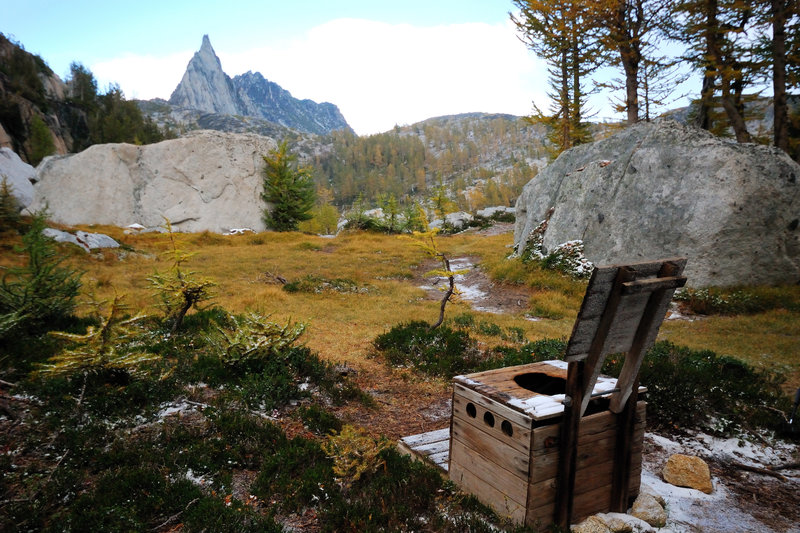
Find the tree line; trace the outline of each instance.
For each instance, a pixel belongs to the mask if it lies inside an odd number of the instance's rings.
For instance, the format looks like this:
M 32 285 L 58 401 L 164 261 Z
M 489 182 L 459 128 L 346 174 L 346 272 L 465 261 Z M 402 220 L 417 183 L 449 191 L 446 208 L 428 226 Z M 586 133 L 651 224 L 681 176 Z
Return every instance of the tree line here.
M 600 88 L 608 88 L 622 92 L 616 110 L 625 112 L 627 124 L 650 119 L 652 108 L 664 104 L 677 83 L 680 67 L 688 66 L 701 77 L 699 97 L 694 103 L 693 119 L 699 127 L 718 132 L 730 129 L 738 142 L 758 141 L 748 129 L 744 105 L 762 92 L 771 92 L 774 111 L 773 144 L 797 158 L 800 154 L 800 112 L 791 110 L 787 96 L 800 85 L 800 14 L 797 0 L 567 0 L 555 3 L 544 0 L 512 0 L 519 12 L 511 15 L 523 41 L 548 64 L 551 108 L 545 112 L 535 107 L 533 119 L 552 126 L 551 142 L 561 151 L 589 140 L 586 105 L 588 96 Z M 622 77 L 612 82 L 598 83 L 597 70 L 604 66 L 615 67 Z M 683 51 L 676 58 L 662 53 L 666 44 L 677 44 Z
M 70 74 L 66 81 L 70 102 L 86 113 L 87 121 L 87 132 L 76 140 L 72 151 L 79 151 L 93 144 L 116 143 L 148 144 L 158 142 L 171 136 L 170 132 L 163 132 L 152 119 L 144 116 L 135 102 L 126 99 L 118 84 L 111 84 L 104 93 L 99 92 L 96 80 L 89 69 L 74 61 L 70 66 Z
M 454 205 L 461 209 L 471 211 L 494 205 L 509 205 L 516 199 L 525 183 L 535 176 L 538 168 L 535 163 L 546 155 L 543 144 L 544 130 L 520 120 L 516 117 L 476 115 L 438 118 L 409 126 L 398 126 L 389 132 L 361 137 L 347 131 L 332 132 L 325 140 L 331 149 L 318 155 L 310 162 L 318 189 L 336 206 L 344 209 L 360 202 L 382 207 L 391 196 L 403 206 L 433 196 L 439 188 L 444 188 Z
M 144 116 L 134 101 L 127 100 L 118 85 L 112 84 L 103 92 L 99 91 L 94 75 L 80 63 L 73 62 L 65 84 L 66 92 L 62 95 L 53 72 L 42 58 L 26 51 L 22 45 L 10 40 L 0 32 L 0 124 L 11 139 L 11 147 L 27 162 L 35 166 L 46 156 L 56 152 L 56 143 L 72 152 L 78 152 L 93 144 L 115 142 L 145 144 L 159 141 L 172 134 L 160 130 L 152 120 Z M 46 89 L 45 82 L 52 84 Z

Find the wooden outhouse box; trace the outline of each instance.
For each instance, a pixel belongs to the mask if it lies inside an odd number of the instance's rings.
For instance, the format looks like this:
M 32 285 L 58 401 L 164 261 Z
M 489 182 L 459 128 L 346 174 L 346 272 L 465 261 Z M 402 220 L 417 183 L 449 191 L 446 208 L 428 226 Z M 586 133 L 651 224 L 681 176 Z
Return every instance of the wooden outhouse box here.
M 449 445 L 449 476 L 459 486 L 493 508 L 500 515 L 526 525 L 548 524 L 553 520 L 558 469 L 560 423 L 564 410 L 563 403 L 567 378 L 567 362 L 547 361 L 455 377 Z M 599 376 L 591 394 L 592 398 L 581 422 L 578 437 L 573 512 L 575 521 L 599 512 L 607 512 L 610 507 L 618 415 L 609 410 L 609 397 L 617 385 L 617 379 Z M 642 440 L 645 426 L 645 402 L 637 401 L 629 480 L 629 497 L 636 497 L 640 486 Z

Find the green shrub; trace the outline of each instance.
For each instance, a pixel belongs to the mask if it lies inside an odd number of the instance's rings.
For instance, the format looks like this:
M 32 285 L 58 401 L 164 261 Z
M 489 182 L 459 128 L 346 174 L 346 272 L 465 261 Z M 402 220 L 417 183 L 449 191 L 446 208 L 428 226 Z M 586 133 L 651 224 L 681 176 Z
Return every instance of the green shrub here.
M 449 377 L 469 371 L 479 366 L 483 358 L 475 340 L 471 339 L 467 332 L 453 329 L 447 326 L 431 329 L 429 324 L 421 321 L 415 321 L 394 326 L 389 332 L 379 335 L 374 342 L 375 347 L 384 354 L 390 364 L 398 366 L 411 366 L 429 374 Z
M 0 318 L 5 324 L 5 337 L 10 336 L 12 332 L 39 333 L 46 329 L 56 329 L 70 318 L 76 306 L 75 300 L 81 287 L 81 272 L 63 265 L 63 256 L 59 253 L 54 241 L 43 234 L 46 225 L 45 214 L 39 214 L 34 217 L 30 227 L 23 237 L 23 245 L 17 251 L 27 255 L 27 263 L 24 267 L 0 268 Z
M 786 412 L 788 408 L 788 399 L 783 393 L 780 386 L 782 380 L 775 374 L 759 371 L 736 359 L 718 355 L 708 350 L 696 351 L 667 342 L 657 342 L 645 357 L 640 371 L 640 383 L 648 388 L 648 426 L 667 429 L 704 429 L 727 435 L 739 428 L 771 427 L 777 429 L 783 419 L 775 410 Z M 612 375 L 618 375 L 624 360 L 610 355 L 603 368 L 603 372 Z
M 315 404 L 307 406 L 301 406 L 298 411 L 302 421 L 307 428 L 317 434 L 322 435 L 326 435 L 333 431 L 339 432 L 342 428 L 342 422 L 336 416 L 325 409 Z
M 370 291 L 368 287 L 361 287 L 353 280 L 346 278 L 341 278 L 329 279 L 313 275 L 306 275 L 305 277 L 287 283 L 282 286 L 283 290 L 290 293 L 314 293 L 318 294 L 327 291 L 341 293 L 361 293 Z
M 684 302 L 692 312 L 705 315 L 717 314 L 724 315 L 753 314 L 781 308 L 793 311 L 800 311 L 800 289 L 795 286 L 787 287 L 722 288 L 714 287 L 697 289 L 693 288 L 685 288 L 676 292 L 675 300 Z

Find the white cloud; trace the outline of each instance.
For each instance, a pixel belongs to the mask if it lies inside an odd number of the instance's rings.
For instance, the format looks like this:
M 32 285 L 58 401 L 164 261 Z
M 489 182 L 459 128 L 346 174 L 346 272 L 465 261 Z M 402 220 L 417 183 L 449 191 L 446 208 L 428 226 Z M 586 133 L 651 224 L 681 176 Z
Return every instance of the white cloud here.
M 100 90 L 105 90 L 109 83 L 118 83 L 126 97 L 146 100 L 154 98 L 161 98 L 168 99 L 175 88 L 179 83 L 194 52 L 190 51 L 183 51 L 164 56 L 144 56 L 128 54 L 116 59 L 92 64 L 89 68 L 97 79 Z
M 313 28 L 295 40 L 238 52 L 217 51 L 225 71 L 232 76 L 251 70 L 258 71 L 297 97 L 335 103 L 358 134 L 367 134 L 390 130 L 396 124 L 408 124 L 439 115 L 477 111 L 528 114 L 534 101 L 541 107 L 547 107 L 545 66 L 517 39 L 515 27 L 510 22 L 494 25 L 479 23 L 426 27 L 384 23 L 357 19 L 337 19 Z M 99 79 L 115 79 L 128 97 L 150 98 L 156 96 L 167 98 L 181 78 L 192 53 L 177 53 L 163 58 L 129 56 L 90 67 Z

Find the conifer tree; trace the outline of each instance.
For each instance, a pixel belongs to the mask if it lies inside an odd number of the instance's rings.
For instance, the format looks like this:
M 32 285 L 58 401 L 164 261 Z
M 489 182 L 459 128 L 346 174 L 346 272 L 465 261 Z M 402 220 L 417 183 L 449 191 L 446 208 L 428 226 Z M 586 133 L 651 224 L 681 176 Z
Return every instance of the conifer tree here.
M 601 30 L 598 34 L 598 39 L 605 53 L 605 59 L 610 65 L 621 67 L 624 74 L 624 87 L 625 95 L 623 108 L 627 114 L 627 123 L 632 124 L 640 120 L 640 90 L 645 82 L 652 83 L 653 65 L 666 63 L 645 55 L 647 51 L 654 52 L 656 48 L 651 46 L 658 36 L 670 4 L 669 0 L 589 0 L 587 4 L 591 18 Z M 642 70 L 647 64 L 651 67 L 650 71 L 651 79 L 644 80 Z
M 20 222 L 20 205 L 16 198 L 13 194 L 10 185 L 6 176 L 0 175 L 0 231 L 4 231 L 8 229 L 18 229 Z
M 586 99 L 590 92 L 585 86 L 587 77 L 599 67 L 600 48 L 593 30 L 592 20 L 586 3 L 576 0 L 567 0 L 563 2 L 550 2 L 543 0 L 514 0 L 514 4 L 520 9 L 520 17 L 511 16 L 528 47 L 548 63 L 549 79 L 551 90 L 548 94 L 552 100 L 551 115 L 546 115 L 535 106 L 531 121 L 544 123 L 554 128 L 551 140 L 555 147 L 553 156 L 571 147 L 592 140 L 584 120 Z
M 82 273 L 72 268 L 63 265 L 63 257 L 58 252 L 53 240 L 43 234 L 46 224 L 45 215 L 40 213 L 34 216 L 30 227 L 23 237 L 23 246 L 17 250 L 28 256 L 27 265 L 20 267 L 0 267 L 0 323 L 3 317 L 13 317 L 13 325 L 30 331 L 36 331 L 49 326 L 71 315 L 75 307 L 75 300 L 80 290 Z
M 296 231 L 300 221 L 308 220 L 312 217 L 310 213 L 315 203 L 315 189 L 310 169 L 306 168 L 299 168 L 296 163 L 297 156 L 288 153 L 288 141 L 283 141 L 276 150 L 263 157 L 265 163 L 262 199 L 266 202 L 272 204 L 272 209 L 264 209 L 264 220 L 267 226 L 277 231 Z
M 682 0 L 675 5 L 673 18 L 673 36 L 687 44 L 689 48 L 688 59 L 704 72 L 703 88 L 701 94 L 701 109 L 699 116 L 700 126 L 710 130 L 708 118 L 715 93 L 720 93 L 720 102 L 738 142 L 751 142 L 752 138 L 745 123 L 743 94 L 745 88 L 751 85 L 757 66 L 754 56 L 754 41 L 746 35 L 753 23 L 754 4 L 737 0 Z

